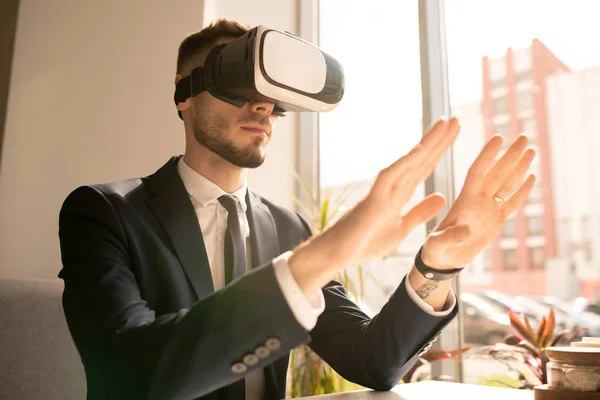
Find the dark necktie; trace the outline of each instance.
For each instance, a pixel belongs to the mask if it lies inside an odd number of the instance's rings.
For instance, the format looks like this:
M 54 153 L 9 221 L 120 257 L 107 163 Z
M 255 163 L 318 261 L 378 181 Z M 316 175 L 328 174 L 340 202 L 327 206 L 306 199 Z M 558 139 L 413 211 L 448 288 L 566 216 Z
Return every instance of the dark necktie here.
M 246 259 L 245 252 L 244 239 L 241 230 L 240 222 L 238 214 L 237 201 L 233 196 L 227 195 L 221 195 L 218 200 L 224 206 L 228 212 L 227 225 L 227 229 L 225 233 L 225 245 L 224 249 L 225 271 L 225 284 L 229 284 L 233 280 L 241 276 L 245 273 Z
M 227 227 L 225 234 L 224 259 L 225 261 L 225 284 L 227 285 L 233 280 L 241 276 L 245 273 L 246 259 L 245 252 L 244 239 L 241 231 L 240 220 L 238 214 L 237 201 L 232 195 L 221 195 L 218 200 L 225 207 L 228 212 Z M 220 391 L 219 399 L 236 400 L 241 400 L 245 399 L 245 379 L 242 379 L 227 386 Z

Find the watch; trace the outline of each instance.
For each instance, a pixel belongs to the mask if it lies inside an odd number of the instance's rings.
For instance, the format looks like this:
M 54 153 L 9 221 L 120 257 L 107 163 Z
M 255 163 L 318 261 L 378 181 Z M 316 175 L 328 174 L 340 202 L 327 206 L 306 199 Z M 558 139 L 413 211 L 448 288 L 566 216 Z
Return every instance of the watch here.
M 421 247 L 415 258 L 415 265 L 417 270 L 427 279 L 439 281 L 447 280 L 451 279 L 461 271 L 464 269 L 462 268 L 451 269 L 441 270 L 432 268 L 424 264 L 421 257 L 422 247 Z

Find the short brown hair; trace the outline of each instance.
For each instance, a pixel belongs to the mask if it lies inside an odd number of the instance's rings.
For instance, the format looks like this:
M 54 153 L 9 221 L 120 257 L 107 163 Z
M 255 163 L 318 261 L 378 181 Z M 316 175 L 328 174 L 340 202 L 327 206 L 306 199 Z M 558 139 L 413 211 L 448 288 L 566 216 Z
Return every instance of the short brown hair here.
M 213 47 L 220 38 L 237 38 L 243 35 L 251 29 L 251 27 L 227 18 L 220 18 L 213 21 L 201 30 L 187 36 L 181 43 L 178 50 L 177 67 L 177 73 L 186 76 L 193 68 L 202 64 L 206 55 L 206 51 Z

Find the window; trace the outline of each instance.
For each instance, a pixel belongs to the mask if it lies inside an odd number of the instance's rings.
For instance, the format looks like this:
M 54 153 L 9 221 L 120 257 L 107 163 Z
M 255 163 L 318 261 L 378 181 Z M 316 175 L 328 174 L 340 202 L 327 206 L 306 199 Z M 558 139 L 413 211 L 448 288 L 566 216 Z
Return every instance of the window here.
M 360 1 L 319 0 L 319 46 L 338 59 L 345 69 L 345 94 L 341 103 L 333 112 L 320 114 L 318 119 L 319 135 L 319 177 L 322 200 L 329 192 L 332 211 L 343 198 L 344 189 L 350 188 L 341 210 L 348 210 L 368 193 L 379 171 L 406 154 L 422 137 L 421 66 L 419 32 L 417 2 L 390 2 L 386 0 L 375 0 L 366 6 Z M 414 258 L 425 238 L 426 226 L 422 225 L 415 229 L 389 257 L 386 261 L 394 265 L 394 270 L 376 265 L 367 264 L 360 267 L 369 271 L 363 275 L 362 285 L 355 270 L 349 272 L 354 288 L 364 287 L 364 303 L 376 312 L 387 302 L 388 288 L 395 289 L 412 266 Z M 365 61 L 365 54 L 357 48 L 367 49 L 374 54 L 378 54 L 376 65 Z M 425 186 L 421 185 L 415 192 L 413 201 L 419 201 L 425 197 Z M 391 48 L 388 40 L 376 40 L 375 38 L 403 37 Z M 375 107 L 367 111 L 365 100 L 376 99 Z M 333 218 L 339 217 L 339 211 Z
M 585 239 L 590 238 L 591 236 L 590 217 L 587 215 L 585 215 L 581 217 L 581 227 L 582 237 Z
M 538 236 L 543 234 L 543 220 L 542 216 L 530 216 L 528 219 L 528 234 L 531 236 Z
M 585 203 L 589 204 L 597 184 L 589 175 L 589 171 L 596 171 L 598 165 L 570 159 L 580 154 L 592 154 L 597 145 L 598 117 L 582 121 L 581 115 L 596 115 L 600 105 L 600 97 L 590 100 L 589 93 L 600 93 L 600 52 L 591 53 L 584 47 L 578 46 L 582 39 L 600 36 L 600 26 L 594 17 L 596 5 L 593 1 L 577 2 L 577 6 L 567 8 L 551 2 L 507 0 L 502 2 L 444 1 L 450 101 L 451 109 L 479 106 L 482 115 L 464 115 L 461 121 L 462 126 L 473 126 L 481 120 L 495 122 L 492 126 L 495 132 L 515 134 L 524 132 L 537 151 L 537 163 L 529 171 L 545 172 L 546 163 L 550 175 L 538 176 L 536 184 L 528 197 L 526 206 L 516 212 L 518 232 L 523 228 L 525 235 L 511 235 L 515 229 L 512 221 L 505 223 L 501 233 L 492 240 L 490 256 L 494 269 L 480 280 L 478 290 L 490 289 L 511 296 L 573 295 L 566 287 L 564 293 L 548 293 L 549 288 L 538 283 L 552 279 L 553 269 L 545 269 L 545 260 L 551 257 L 570 262 L 575 254 L 567 243 L 580 237 L 579 218 Z M 480 365 L 460 363 L 463 369 L 463 382 L 478 383 L 496 378 L 481 371 Z M 467 146 L 477 147 L 487 138 L 475 129 L 464 129 L 462 141 L 454 147 Z M 597 222 L 598 208 L 594 205 L 592 231 L 592 255 L 597 257 L 600 252 L 596 238 L 600 233 Z M 552 20 L 563 21 L 571 27 L 557 37 Z M 454 176 L 462 176 L 460 169 L 468 168 L 470 164 L 462 160 L 454 161 Z M 559 223 L 565 217 L 571 222 L 570 233 L 561 230 Z M 547 234 L 549 221 L 556 221 L 556 238 Z M 474 290 L 473 285 L 461 280 L 459 290 Z M 590 252 L 579 247 L 576 255 L 579 260 Z M 548 139 L 542 147 L 541 124 L 546 125 L 543 133 Z M 463 332 L 475 329 L 463 320 Z M 506 75 L 506 89 L 496 89 Z M 505 90 L 510 94 L 507 100 L 498 97 Z M 576 197 L 568 188 L 579 187 Z M 568 134 L 577 126 L 577 135 Z M 467 14 L 478 18 L 464 19 Z M 555 254 L 555 248 L 561 248 L 560 254 Z M 546 207 L 544 201 L 553 202 Z M 566 72 L 553 74 L 557 70 Z M 590 80 L 593 73 L 594 85 Z
M 593 245 L 591 240 L 587 239 L 583 242 L 582 246 L 583 258 L 585 262 L 589 263 L 593 261 Z
M 586 215 L 581 217 L 582 243 L 582 247 L 583 257 L 584 261 L 588 263 L 593 261 L 593 251 L 591 225 L 590 227 L 591 220 L 590 216 Z
M 542 202 L 543 200 L 543 189 L 539 182 L 540 178 L 538 174 L 536 181 L 536 183 L 532 189 L 527 199 L 527 203 L 530 204 L 537 204 Z
M 494 134 L 501 134 L 504 138 L 505 141 L 504 144 L 507 147 L 510 142 L 510 126 L 507 122 L 506 124 L 500 124 L 494 125 Z
M 518 267 L 517 260 L 517 250 L 515 249 L 505 249 L 504 248 L 503 253 L 504 271 L 516 271 Z
M 525 118 L 520 121 L 520 132 L 528 136 L 530 144 L 535 144 L 537 141 L 537 130 L 536 123 L 534 118 Z
M 506 77 L 501 77 L 491 81 L 491 85 L 492 89 L 496 89 L 505 88 L 507 87 L 507 84 Z
M 516 75 L 518 76 L 523 73 L 530 73 L 532 68 L 532 50 L 529 48 L 523 48 L 525 46 L 519 46 L 521 48 L 514 51 L 512 55 L 512 67 Z
M 488 70 L 489 78 L 492 82 L 504 80 L 506 79 L 506 62 L 504 58 L 490 58 L 488 65 Z
M 530 269 L 537 270 L 544 269 L 546 255 L 545 257 L 545 247 L 534 247 L 530 249 Z
M 509 133 L 503 125 L 512 126 L 528 135 L 532 143 L 539 141 L 537 121 L 545 121 L 548 138 L 572 125 L 597 134 L 593 117 L 582 126 L 580 115 L 585 105 L 587 115 L 592 115 L 600 106 L 595 100 L 585 102 L 589 93 L 600 93 L 600 88 L 580 87 L 582 74 L 592 72 L 600 66 L 600 54 L 577 45 L 583 38 L 600 37 L 600 25 L 596 21 L 595 2 L 579 2 L 577 7 L 564 7 L 558 2 L 527 2 L 510 0 L 503 2 L 444 2 L 445 33 L 431 37 L 446 37 L 450 110 L 464 109 L 470 111 L 459 116 L 463 130 L 454 148 L 465 147 L 458 153 L 470 157 L 455 157 L 448 176 L 464 177 L 471 163 L 462 159 L 472 159 L 485 141 L 484 123 L 496 121 L 495 132 Z M 320 175 L 322 188 L 353 182 L 367 186 L 376 172 L 415 143 L 420 134 L 421 103 L 419 59 L 432 54 L 419 54 L 419 30 L 432 27 L 416 26 L 417 2 L 391 2 L 380 0 L 366 3 L 355 0 L 320 0 L 320 44 L 343 62 L 346 73 L 347 91 L 342 104 L 332 113 L 319 114 L 320 143 Z M 535 283 L 552 278 L 544 267 L 546 251 L 543 245 L 536 245 L 538 239 L 513 237 L 504 239 L 499 234 L 483 257 L 476 259 L 480 289 L 492 289 L 510 296 L 520 295 L 535 296 L 550 295 L 545 286 Z M 540 182 L 540 178 L 527 201 L 530 205 L 526 210 L 542 209 L 541 220 L 568 219 L 572 225 L 561 241 L 567 242 L 578 233 L 578 211 L 560 209 L 561 197 L 572 195 L 568 191 L 558 192 L 558 181 L 586 175 L 588 169 Z M 548 163 L 552 172 L 569 163 L 569 156 L 553 159 L 562 146 L 559 142 L 548 140 L 548 146 L 539 146 L 538 157 Z M 485 376 L 479 365 L 460 363 L 465 383 L 478 383 L 496 376 Z M 595 142 L 583 134 L 570 143 L 575 150 L 565 154 L 583 154 Z M 422 242 L 425 232 L 421 230 L 402 245 L 402 254 L 411 254 Z M 366 63 L 361 49 L 367 49 L 380 57 L 375 75 L 371 63 Z M 535 98 L 539 93 L 529 88 L 534 75 L 539 86 L 545 90 L 544 105 Z M 439 82 L 432 82 L 432 91 L 445 103 L 446 94 Z M 577 185 L 590 191 L 596 186 L 594 181 L 582 181 Z M 564 70 L 558 80 L 549 85 L 550 72 Z M 549 201 L 556 201 L 553 208 L 540 207 L 544 194 Z M 557 19 L 567 25 L 560 35 L 555 35 Z M 525 220 L 528 230 L 539 231 L 538 222 Z M 376 100 L 377 112 L 370 112 L 364 104 Z M 568 261 L 572 252 L 557 255 L 548 253 L 548 257 L 565 257 Z M 477 329 L 462 321 L 464 333 Z M 459 179 L 455 186 L 457 196 L 465 179 Z M 514 98 L 496 97 L 504 92 L 515 93 Z M 513 231 L 512 222 L 502 228 L 507 234 Z M 599 222 L 592 225 L 594 239 L 598 233 Z M 517 116 L 508 112 L 514 100 Z M 375 32 L 372 36 L 357 33 L 357 26 L 364 32 Z M 448 342 L 437 341 L 445 347 L 458 347 Z M 389 37 L 401 38 L 390 47 Z M 467 14 L 478 14 L 478 18 L 464 19 Z M 489 109 L 483 106 L 483 98 L 490 102 Z M 568 99 L 562 98 L 561 93 L 571 93 Z M 513 52 L 512 63 L 508 62 L 509 52 Z M 594 254 L 600 253 L 594 240 Z M 526 273 L 530 268 L 536 270 L 535 274 Z M 544 215 L 552 209 L 556 215 Z M 519 264 L 530 259 L 531 265 Z M 488 270 L 487 265 L 500 266 Z M 429 6 L 422 9 L 428 15 Z M 368 136 L 363 127 L 369 127 Z
M 518 72 L 516 75 L 516 78 L 517 82 L 524 82 L 530 80 L 532 77 L 531 70 L 527 70 L 527 71 Z
M 524 90 L 516 93 L 517 98 L 516 96 L 517 107 L 518 111 L 525 111 L 533 108 L 534 106 L 534 102 L 533 93 L 529 90 Z
M 516 218 L 508 218 L 504 224 L 503 229 L 503 236 L 508 238 L 516 236 Z
M 491 257 L 490 253 L 492 252 L 490 250 L 487 246 L 483 251 L 483 258 L 482 256 L 483 262 L 483 271 L 488 273 L 491 272 L 492 268 Z
M 557 233 L 559 256 L 563 258 L 568 259 L 571 239 L 571 231 L 570 233 L 571 226 L 569 218 L 564 217 L 559 220 L 558 225 L 559 229 Z
M 540 162 L 539 158 L 536 157 L 532 162 L 529 168 L 529 173 L 531 174 L 535 174 L 538 180 L 540 179 L 541 173 L 540 166 Z M 542 199 L 540 196 L 539 203 L 540 201 L 541 203 Z M 539 155 L 539 150 L 538 153 Z
M 493 99 L 494 108 L 494 112 L 496 115 L 508 113 L 508 102 L 506 96 L 502 96 Z

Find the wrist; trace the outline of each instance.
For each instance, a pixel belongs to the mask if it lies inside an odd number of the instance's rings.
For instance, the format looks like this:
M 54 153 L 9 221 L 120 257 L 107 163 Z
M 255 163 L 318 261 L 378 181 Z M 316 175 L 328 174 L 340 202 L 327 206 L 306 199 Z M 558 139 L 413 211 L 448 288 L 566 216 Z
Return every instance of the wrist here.
M 416 295 L 422 299 L 433 308 L 434 311 L 442 311 L 448 297 L 451 287 L 452 280 L 438 281 L 428 279 L 419 272 L 413 264 L 413 266 L 407 277 L 409 285 L 412 287 Z
M 331 262 L 331 258 L 327 259 L 326 254 L 317 241 L 312 240 L 303 243 L 294 249 L 288 261 L 289 270 L 297 284 L 304 294 L 309 297 L 328 283 L 336 274 L 335 269 Z
M 414 268 L 425 278 L 431 280 L 441 281 L 450 280 L 454 278 L 463 268 L 439 268 L 431 266 L 426 263 L 427 258 L 423 254 L 424 247 L 421 247 L 415 257 Z

